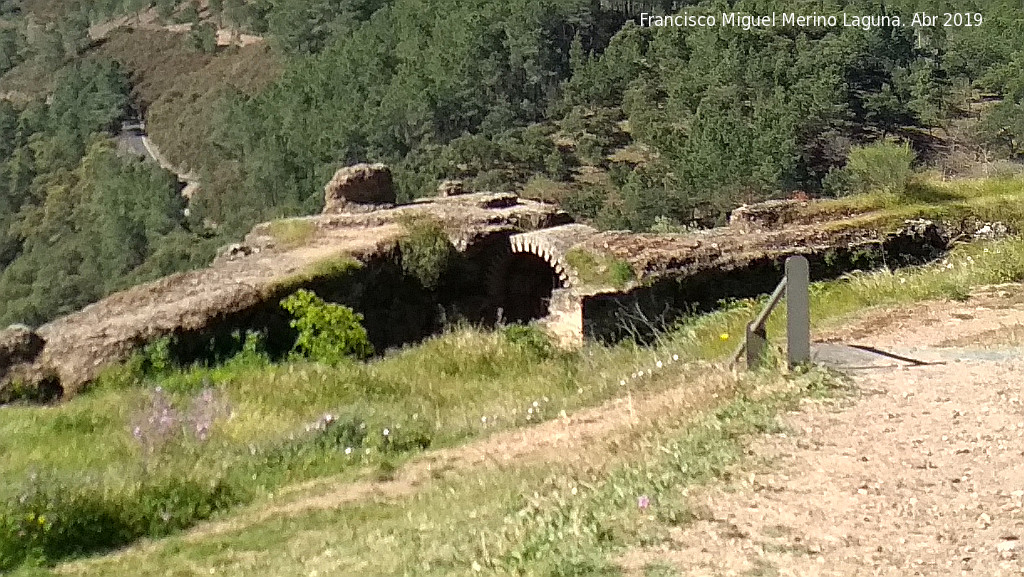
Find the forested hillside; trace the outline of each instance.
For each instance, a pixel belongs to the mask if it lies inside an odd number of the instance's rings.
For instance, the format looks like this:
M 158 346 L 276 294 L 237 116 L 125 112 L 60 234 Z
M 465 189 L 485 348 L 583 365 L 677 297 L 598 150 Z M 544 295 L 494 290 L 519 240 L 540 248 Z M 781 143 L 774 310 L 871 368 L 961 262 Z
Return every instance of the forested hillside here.
M 339 164 L 378 160 L 393 165 L 403 199 L 432 194 L 440 178 L 462 178 L 475 189 L 515 190 L 560 202 L 578 218 L 606 228 L 660 229 L 713 224 L 737 203 L 797 194 L 840 195 L 857 186 L 843 167 L 852 148 L 888 138 L 909 141 L 919 162 L 950 173 L 970 169 L 970 163 L 1018 159 L 1024 152 L 1024 16 L 1018 1 L 869 1 L 607 2 L 584 0 L 215 0 L 183 4 L 171 0 L 82 3 L 59 0 L 0 1 L 0 74 L 0 218 L 0 321 L 37 323 L 88 302 L 120 286 L 203 262 L 213 251 L 260 220 L 315 211 L 322 201 L 322 187 Z M 915 9 L 940 14 L 948 9 L 983 14 L 980 27 L 878 28 L 640 28 L 640 12 L 707 11 L 900 14 L 908 24 Z M 134 106 L 148 116 L 152 138 L 175 163 L 199 174 L 203 186 L 187 212 L 170 174 L 115 154 L 108 141 Z M 144 14 L 192 27 L 189 32 L 118 32 L 90 41 L 89 26 L 119 15 L 142 20 Z M 217 28 L 263 36 L 263 47 L 218 46 L 210 39 Z

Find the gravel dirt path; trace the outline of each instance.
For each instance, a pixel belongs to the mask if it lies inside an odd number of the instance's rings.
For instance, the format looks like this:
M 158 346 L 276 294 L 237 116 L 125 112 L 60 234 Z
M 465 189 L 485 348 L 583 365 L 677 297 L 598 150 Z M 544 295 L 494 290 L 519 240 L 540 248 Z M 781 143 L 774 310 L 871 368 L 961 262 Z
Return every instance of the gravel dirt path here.
M 964 303 L 929 303 L 898 310 L 866 313 L 857 322 L 824 336 L 828 339 L 875 347 L 934 364 L 891 366 L 851 372 L 856 392 L 840 401 L 802 403 L 801 408 L 785 416 L 788 432 L 756 439 L 749 449 L 754 458 L 728 482 L 695 490 L 688 495 L 699 520 L 675 531 L 666 545 L 630 551 L 620 560 L 628 575 L 763 575 L 767 576 L 868 575 L 1024 575 L 1024 407 L 1021 402 L 1024 366 L 1018 340 L 1024 320 L 1023 293 L 1019 287 L 997 287 Z

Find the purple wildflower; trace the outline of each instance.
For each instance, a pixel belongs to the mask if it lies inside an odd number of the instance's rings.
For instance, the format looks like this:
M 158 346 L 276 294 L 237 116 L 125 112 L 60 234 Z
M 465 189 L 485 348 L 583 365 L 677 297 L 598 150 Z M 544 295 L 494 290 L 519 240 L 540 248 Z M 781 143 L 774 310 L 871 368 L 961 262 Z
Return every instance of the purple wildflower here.
M 213 427 L 217 420 L 228 415 L 230 411 L 228 404 L 213 388 L 206 386 L 198 396 L 193 399 L 188 416 L 189 429 L 198 441 L 205 442 L 208 438 Z
M 638 499 L 638 506 L 640 510 L 646 510 L 650 505 L 650 498 L 646 495 L 641 495 Z
M 150 396 L 148 404 L 134 417 L 131 426 L 131 434 L 147 455 L 152 454 L 174 437 L 180 429 L 180 416 L 171 404 L 170 400 L 162 388 L 157 387 Z
M 152 455 L 185 432 L 201 442 L 208 440 L 213 427 L 217 420 L 229 414 L 230 410 L 228 404 L 211 387 L 206 387 L 193 399 L 188 411 L 183 414 L 172 405 L 170 398 L 161 387 L 156 387 L 151 395 L 148 404 L 133 419 L 130 430 L 133 437 L 147 455 Z

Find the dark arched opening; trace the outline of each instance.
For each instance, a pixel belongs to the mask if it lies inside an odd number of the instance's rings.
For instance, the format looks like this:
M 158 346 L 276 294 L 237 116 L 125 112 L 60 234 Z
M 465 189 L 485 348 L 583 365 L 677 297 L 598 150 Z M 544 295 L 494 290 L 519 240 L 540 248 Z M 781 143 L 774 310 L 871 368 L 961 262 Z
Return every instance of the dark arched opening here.
M 560 278 L 556 271 L 546 260 L 532 253 L 514 253 L 508 257 L 503 266 L 498 289 L 496 293 L 498 304 L 502 311 L 502 319 L 508 322 L 526 322 L 547 316 L 553 290 L 562 286 Z

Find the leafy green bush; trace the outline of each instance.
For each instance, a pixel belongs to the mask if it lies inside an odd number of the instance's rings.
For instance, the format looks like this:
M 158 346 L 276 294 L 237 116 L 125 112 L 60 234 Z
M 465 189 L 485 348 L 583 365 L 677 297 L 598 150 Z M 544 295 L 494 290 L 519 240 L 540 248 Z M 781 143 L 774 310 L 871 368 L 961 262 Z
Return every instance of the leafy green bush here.
M 0 571 L 5 571 L 25 563 L 37 565 L 50 564 L 58 560 L 121 546 L 144 536 L 159 537 L 192 525 L 197 521 L 208 518 L 215 512 L 246 499 L 245 495 L 222 481 L 208 482 L 173 477 L 147 480 L 134 488 L 120 492 L 106 493 L 100 488 L 71 486 L 67 483 L 35 477 L 20 495 L 4 504 L 0 514 Z
M 150 343 L 145 346 L 142 351 L 140 360 L 143 373 L 152 376 L 164 375 L 171 371 L 173 367 L 173 361 L 171 351 L 172 341 L 169 337 L 164 337 Z
M 832 168 L 825 176 L 822 181 L 822 192 L 823 196 L 836 197 L 847 195 L 851 193 L 850 173 L 844 168 Z
M 281 306 L 295 317 L 289 324 L 299 332 L 294 349 L 309 358 L 330 365 L 337 365 L 352 357 L 361 359 L 372 356 L 374 349 L 362 324 L 363 316 L 346 306 L 325 302 L 311 291 L 300 289 L 290 296 L 281 301 Z
M 503 332 L 506 339 L 514 345 L 521 348 L 537 358 L 543 359 L 547 359 L 553 356 L 555 349 L 548 335 L 535 326 L 512 325 L 505 328 Z
M 916 155 L 907 142 L 899 143 L 891 141 L 880 141 L 869 145 L 852 147 L 844 170 L 851 192 L 858 193 L 879 192 L 898 194 L 904 193 L 913 174 L 912 166 Z
M 398 242 L 401 255 L 401 265 L 404 272 L 416 278 L 429 291 L 437 288 L 441 279 L 452 264 L 454 256 L 454 250 L 442 225 L 437 220 L 426 218 L 408 219 L 404 224 L 409 232 Z

